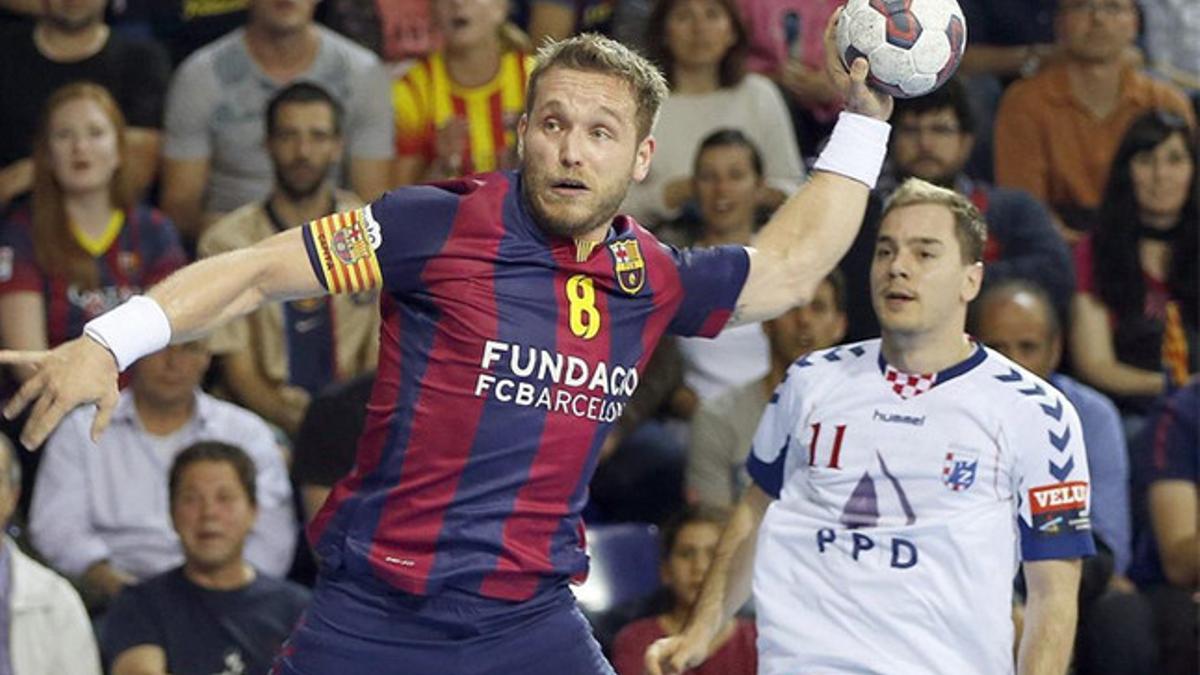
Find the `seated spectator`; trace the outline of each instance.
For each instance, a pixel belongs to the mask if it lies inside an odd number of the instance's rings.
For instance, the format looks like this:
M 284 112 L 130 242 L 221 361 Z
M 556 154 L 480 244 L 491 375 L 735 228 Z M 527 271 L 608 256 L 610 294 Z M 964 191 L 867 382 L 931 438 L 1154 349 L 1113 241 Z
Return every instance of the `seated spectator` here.
M 995 122 L 995 175 L 998 185 L 1025 189 L 1051 208 L 1065 237 L 1071 242 L 1092 229 L 1116 147 L 1131 121 L 1150 109 L 1166 109 L 1185 117 L 1194 128 L 1194 116 L 1190 102 L 1178 89 L 1138 71 L 1127 55 L 1137 34 L 1138 18 L 1134 0 L 1065 0 L 1058 5 L 1054 29 L 1062 57 L 1033 76 L 1011 86 L 1001 102 Z
M 803 169 L 787 106 L 777 87 L 765 77 L 744 70 L 748 42 L 746 30 L 740 18 L 736 0 L 664 0 L 656 5 L 649 20 L 648 45 L 671 85 L 671 94 L 663 104 L 654 132 L 657 143 L 653 162 L 645 181 L 632 185 L 621 209 L 652 228 L 677 217 L 686 203 L 695 196 L 691 174 L 701 141 L 716 129 L 731 128 L 741 130 L 763 154 L 763 173 L 767 187 L 760 195 L 760 204 L 771 209 L 797 188 L 803 177 Z
M 782 380 L 789 366 L 807 353 L 832 346 L 843 339 L 846 328 L 844 280 L 836 270 L 818 286 L 811 302 L 761 324 L 770 344 L 770 368 L 765 376 L 703 403 L 692 420 L 685 476 L 686 493 L 689 501 L 724 508 L 730 508 L 750 482 L 745 463 L 760 418 L 772 393 Z
M 0 344 L 9 349 L 47 349 L 80 335 L 84 324 L 159 281 L 186 262 L 173 226 L 160 212 L 136 203 L 127 168 L 135 161 L 127 150 L 125 121 L 112 96 L 97 84 L 75 83 L 58 90 L 49 99 L 34 146 L 34 190 L 30 199 L 15 206 L 0 227 Z
M 989 286 L 972 305 L 972 325 L 977 338 L 1059 389 L 1078 412 L 1084 437 L 1091 487 L 1090 518 L 1097 545 L 1097 555 L 1083 562 L 1081 603 L 1075 660 L 1079 674 L 1136 675 L 1152 672 L 1154 659 L 1151 612 L 1126 576 L 1130 560 L 1129 458 L 1121 419 L 1113 402 L 1097 391 L 1058 372 L 1063 343 L 1060 321 L 1043 289 L 1028 281 L 1011 279 Z
M 1072 363 L 1081 378 L 1114 398 L 1125 413 L 1144 413 L 1152 399 L 1163 391 L 1167 378 L 1178 386 L 1197 370 L 1198 299 L 1198 234 L 1200 230 L 1200 174 L 1195 136 L 1181 117 L 1155 111 L 1137 119 L 1124 136 L 1114 160 L 1095 232 L 1076 248 L 1076 266 L 1079 288 L 1074 300 L 1071 333 Z
M 170 519 L 183 551 L 183 564 L 121 592 L 104 623 L 101 641 L 113 675 L 200 675 L 268 672 L 275 655 L 308 603 L 309 593 L 298 585 L 264 576 L 243 558 L 243 550 L 257 514 L 254 461 L 238 447 L 218 442 L 201 442 L 185 448 L 175 459 L 168 474 Z
M 105 604 L 126 586 L 173 568 L 184 559 L 179 540 L 169 526 L 168 468 L 173 458 L 188 446 L 202 440 L 220 441 L 244 447 L 257 468 L 256 495 L 259 517 L 247 543 L 246 559 L 267 576 L 282 577 L 290 567 L 298 532 L 284 458 L 269 427 L 254 414 L 201 392 L 198 387 L 209 362 L 209 354 L 200 342 L 172 346 L 139 361 L 132 368 L 131 384 L 122 392 L 109 428 L 96 444 L 90 437 L 92 411 L 80 409 L 69 415 L 47 442 L 34 491 L 29 529 L 34 544 L 52 566 L 78 583 L 96 606 Z
M 749 34 L 748 70 L 767 76 L 779 86 L 789 103 L 800 147 L 806 159 L 815 157 L 827 138 L 842 106 L 841 97 L 827 74 L 824 29 L 830 17 L 837 8 L 845 4 L 844 0 L 738 0 Z
M 579 33 L 590 32 L 612 36 L 613 23 L 620 6 L 625 3 L 614 0 L 517 0 L 512 3 L 517 24 L 527 32 L 533 46 L 538 48 L 548 40 L 558 41 Z
M 353 467 L 358 440 L 365 424 L 366 411 L 375 379 L 375 372 L 369 372 L 329 388 L 313 398 L 305 413 L 293 451 L 293 478 L 300 492 L 305 522 L 310 522 L 324 503 L 335 484 L 349 473 Z
M 506 22 L 507 3 L 503 0 L 482 0 L 472 3 L 432 3 L 434 23 L 442 37 L 442 48 L 418 62 L 392 87 L 396 127 L 395 184 L 404 185 L 502 169 L 516 166 L 516 123 L 524 111 L 527 75 L 533 64 L 527 52 L 511 36 L 511 25 Z
M 130 127 L 121 130 L 124 153 L 122 165 L 133 194 L 141 194 L 153 180 L 157 169 L 164 100 L 170 68 L 165 52 L 152 43 L 132 39 L 110 31 L 104 20 L 105 0 L 43 0 L 35 22 L 0 26 L 0 117 L 0 208 L 33 188 L 35 174 L 32 144 L 44 106 L 52 93 L 76 81 L 89 81 L 105 87 L 114 97 Z
M 1195 378 L 1161 402 L 1151 422 L 1139 438 L 1134 454 L 1134 495 L 1136 532 L 1132 578 L 1149 598 L 1155 612 L 1160 658 L 1159 667 L 1153 671 L 1162 675 L 1193 675 L 1200 671 L 1198 640 L 1200 573 L 1200 414 L 1200 379 Z
M 101 669 L 91 623 L 77 592 L 68 582 L 26 555 L 9 536 L 0 537 L 0 616 L 5 626 L 3 649 L 0 649 L 0 671 L 12 675 L 46 675 L 51 674 L 100 675 Z M 6 437 L 0 435 L 0 532 L 6 531 L 17 504 L 21 486 L 21 468 L 12 445 Z
M 242 25 L 245 21 L 250 0 L 113 0 L 108 3 L 108 11 L 114 30 L 133 34 L 150 35 L 168 50 L 172 67 L 176 66 L 198 49 Z
M 220 358 L 225 384 L 242 404 L 295 438 L 310 398 L 330 384 L 375 368 L 378 346 L 378 310 L 375 292 L 270 304 L 223 327 L 210 338 L 209 347 Z M 201 238 L 197 249 L 202 257 L 250 246 L 281 231 L 319 219 L 327 214 L 348 212 L 363 205 L 354 194 L 335 189 L 328 181 L 342 152 L 343 113 L 339 104 L 320 86 L 304 82 L 292 84 L 279 91 L 268 103 L 266 118 L 266 145 L 276 181 L 266 201 L 249 203 L 213 224 Z
M 983 255 L 987 271 L 984 278 L 985 287 L 997 281 L 1015 278 L 1031 280 L 1047 290 L 1061 319 L 1065 322 L 1074 290 L 1074 278 L 1069 250 L 1057 233 L 1047 209 L 1024 190 L 996 187 L 965 172 L 975 137 L 976 122 L 964 87 L 959 80 L 951 80 L 938 90 L 919 98 L 897 100 L 892 118 L 893 128 L 890 146 L 890 167 L 880 179 L 880 188 L 873 194 L 861 231 L 841 266 L 847 277 L 848 298 L 869 297 L 868 273 L 878 231 L 878 215 L 881 202 L 894 187 L 912 176 L 964 193 L 980 211 L 988 222 L 988 237 Z M 878 322 L 870 303 L 853 303 L 849 308 L 849 340 L 858 340 L 879 335 Z
M 271 162 L 264 143 L 264 118 L 266 103 L 275 92 L 292 82 L 303 80 L 321 85 L 346 107 L 345 151 L 341 180 L 363 199 L 372 200 L 387 188 L 392 157 L 393 117 L 389 99 L 380 94 L 388 89 L 388 77 L 375 54 L 312 21 L 317 0 L 272 1 L 250 0 L 247 23 L 192 54 L 177 70 L 168 93 L 161 203 L 185 235 L 195 239 L 218 217 L 255 200 L 265 200 L 271 189 Z
M 645 670 L 645 652 L 656 639 L 678 633 L 684 625 L 714 556 L 726 513 L 709 507 L 689 507 L 675 515 L 663 529 L 661 575 L 663 584 L 671 596 L 667 611 L 631 622 L 618 633 L 613 646 L 612 661 L 618 675 L 641 675 Z M 753 619 L 735 618 L 717 630 L 709 658 L 701 665 L 686 671 L 686 675 L 752 675 L 757 669 L 756 632 Z
M 749 245 L 757 228 L 756 213 L 760 196 L 765 188 L 762 159 L 758 149 L 741 131 L 734 129 L 718 129 L 701 140 L 694 162 L 691 180 L 699 211 L 699 222 L 682 243 L 687 246 Z M 760 324 L 744 324 L 725 330 L 716 339 L 678 338 L 675 343 L 683 360 L 683 391 L 676 392 L 673 405 L 682 418 L 690 419 L 698 403 L 765 375 L 769 367 L 769 348 Z

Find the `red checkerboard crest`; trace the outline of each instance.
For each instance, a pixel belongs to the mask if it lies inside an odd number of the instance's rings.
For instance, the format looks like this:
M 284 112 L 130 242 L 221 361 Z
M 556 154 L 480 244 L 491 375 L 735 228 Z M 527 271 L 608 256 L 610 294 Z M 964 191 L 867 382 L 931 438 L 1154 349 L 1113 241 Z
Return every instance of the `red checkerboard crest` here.
M 930 390 L 936 382 L 936 374 L 925 374 L 913 375 L 902 372 L 889 365 L 885 368 L 885 378 L 891 385 L 894 392 L 903 399 L 913 398 Z

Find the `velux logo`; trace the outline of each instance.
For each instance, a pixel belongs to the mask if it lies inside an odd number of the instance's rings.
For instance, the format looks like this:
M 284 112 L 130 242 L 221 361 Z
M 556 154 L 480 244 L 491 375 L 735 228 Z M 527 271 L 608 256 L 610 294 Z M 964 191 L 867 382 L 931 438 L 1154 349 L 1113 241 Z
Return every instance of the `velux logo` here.
M 1036 514 L 1051 511 L 1063 511 L 1082 508 L 1086 505 L 1088 494 L 1088 483 L 1080 481 L 1076 481 L 1047 487 L 1031 489 L 1030 494 L 1032 511 Z

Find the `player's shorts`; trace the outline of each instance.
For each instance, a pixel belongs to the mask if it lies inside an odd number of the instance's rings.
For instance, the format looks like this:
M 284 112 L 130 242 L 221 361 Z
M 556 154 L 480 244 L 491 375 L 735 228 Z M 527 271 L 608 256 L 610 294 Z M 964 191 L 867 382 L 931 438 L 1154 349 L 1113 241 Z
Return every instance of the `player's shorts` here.
M 567 587 L 551 589 L 521 603 L 498 600 L 450 590 L 428 597 L 409 595 L 372 579 L 351 578 L 341 575 L 319 579 L 311 602 L 274 664 L 273 675 L 387 675 L 393 673 L 425 675 L 615 675 Z

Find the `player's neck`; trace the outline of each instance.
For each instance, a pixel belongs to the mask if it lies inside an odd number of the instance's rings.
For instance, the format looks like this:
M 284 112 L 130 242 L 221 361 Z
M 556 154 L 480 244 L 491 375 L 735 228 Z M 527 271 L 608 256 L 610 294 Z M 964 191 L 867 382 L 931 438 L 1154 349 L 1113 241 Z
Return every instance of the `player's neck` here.
M 107 42 L 110 34 L 109 26 L 100 21 L 79 30 L 63 30 L 50 21 L 40 21 L 35 26 L 33 36 L 35 44 L 42 55 L 52 61 L 70 63 L 88 58 L 99 52 Z
M 247 586 L 255 579 L 256 573 L 251 565 L 245 563 L 240 557 L 228 564 L 212 568 L 206 568 L 191 562 L 185 562 L 183 571 L 186 578 L 193 583 L 205 589 L 223 591 L 235 590 Z
M 498 37 L 483 43 L 446 50 L 445 55 L 446 67 L 451 80 L 460 86 L 470 88 L 482 86 L 494 79 L 499 71 L 503 49 Z
M 107 188 L 84 193 L 67 195 L 63 199 L 65 211 L 69 221 L 82 232 L 93 238 L 101 236 L 107 228 L 111 219 L 114 206 Z
M 292 226 L 303 224 L 330 214 L 334 201 L 331 188 L 325 187 L 306 197 L 294 199 L 277 190 L 273 192 L 270 198 L 270 204 L 271 208 L 282 223 Z
M 248 51 L 252 58 L 262 71 L 275 80 L 287 81 L 307 71 L 315 59 L 320 47 L 320 37 L 315 26 L 309 25 L 303 29 L 287 33 L 274 33 L 251 22 L 246 28 L 244 37 Z
M 904 373 L 917 374 L 936 373 L 965 360 L 971 353 L 974 347 L 970 340 L 965 336 L 960 327 L 956 332 L 946 331 L 944 335 L 926 334 L 903 334 L 895 332 L 884 331 L 881 343 L 881 348 L 885 362 Z

